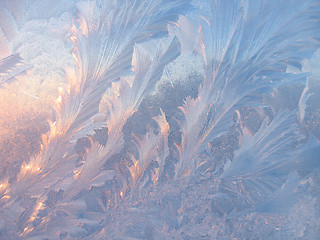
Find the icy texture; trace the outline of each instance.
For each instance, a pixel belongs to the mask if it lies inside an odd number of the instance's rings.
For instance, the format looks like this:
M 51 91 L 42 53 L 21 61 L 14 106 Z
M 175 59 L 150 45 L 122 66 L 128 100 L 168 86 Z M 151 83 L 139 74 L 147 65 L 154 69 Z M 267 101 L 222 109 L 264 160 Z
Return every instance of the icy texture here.
M 44 1 L 11 0 L 0 1 L 0 239 L 269 239 L 318 239 L 320 235 L 320 107 L 320 2 L 315 0 L 238 0 L 172 0 L 142 0 Z

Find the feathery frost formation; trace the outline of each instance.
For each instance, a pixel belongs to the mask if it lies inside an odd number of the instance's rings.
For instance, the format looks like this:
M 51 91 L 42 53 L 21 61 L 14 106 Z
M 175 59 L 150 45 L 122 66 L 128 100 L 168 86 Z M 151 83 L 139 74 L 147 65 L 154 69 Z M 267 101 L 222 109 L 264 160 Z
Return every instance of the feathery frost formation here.
M 317 103 L 320 98 L 319 70 L 320 36 L 320 2 L 316 0 L 293 1 L 233 0 L 173 0 L 145 0 L 39 1 L 14 0 L 0 2 L 0 150 L 0 239 L 317 239 L 320 233 L 320 146 L 320 109 Z

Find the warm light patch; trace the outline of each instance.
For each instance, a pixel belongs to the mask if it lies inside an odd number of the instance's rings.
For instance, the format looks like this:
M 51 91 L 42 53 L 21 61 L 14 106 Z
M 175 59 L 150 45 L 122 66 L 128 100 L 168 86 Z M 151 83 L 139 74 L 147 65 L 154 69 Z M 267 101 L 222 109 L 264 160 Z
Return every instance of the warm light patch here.
M 34 160 L 32 161 L 31 162 L 27 164 L 27 163 L 22 164 L 20 172 L 18 176 L 18 181 L 19 181 L 27 174 L 38 174 L 41 170 L 41 168 L 40 168 L 38 163 L 37 163 L 36 159 L 32 159 Z
M 74 60 L 76 65 L 78 66 L 79 65 L 79 61 L 75 53 L 73 51 L 72 56 Z
M 1 198 L 2 199 L 7 200 L 11 198 L 10 195 L 6 195 Z
M 32 227 L 33 228 L 28 227 L 26 227 L 25 226 L 24 231 L 21 235 L 26 235 L 32 231 L 33 231 L 34 228 Z
M 61 104 L 60 103 L 62 102 L 62 98 L 61 95 L 60 95 L 57 100 L 57 103 Z
M 7 181 L 0 183 L 0 191 L 4 191 L 8 186 L 8 181 Z
M 56 122 L 49 122 L 50 128 L 50 133 L 52 137 L 56 135 L 57 132 L 56 129 L 57 131 Z
M 134 162 L 134 166 L 133 164 L 130 168 L 129 166 L 129 170 L 130 172 L 134 183 L 135 183 L 139 174 L 139 166 L 138 161 L 137 159 L 136 161 L 134 157 L 132 157 Z
M 77 38 L 75 37 L 77 36 L 71 36 L 70 39 L 72 42 L 76 43 Z
M 36 210 L 38 211 L 42 209 L 43 203 L 41 202 L 37 205 Z
M 73 171 L 74 175 L 74 179 L 77 179 L 79 176 L 81 172 L 78 168 L 77 170 L 75 170 Z
M 155 172 L 152 176 L 152 180 L 154 185 L 158 182 L 159 178 L 159 169 L 155 169 Z
M 39 202 L 35 208 L 30 218 L 29 217 L 29 222 L 30 222 L 34 221 L 37 217 L 37 215 L 39 212 L 39 211 L 44 209 L 44 205 L 43 202 Z
M 73 24 L 72 23 L 71 32 L 74 34 L 78 33 L 77 32 L 77 27 Z

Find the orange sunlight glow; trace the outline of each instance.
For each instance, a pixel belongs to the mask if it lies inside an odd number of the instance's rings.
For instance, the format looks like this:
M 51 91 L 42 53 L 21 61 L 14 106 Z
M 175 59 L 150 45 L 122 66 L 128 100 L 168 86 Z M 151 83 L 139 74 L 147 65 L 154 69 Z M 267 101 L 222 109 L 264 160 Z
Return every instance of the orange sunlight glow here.
M 36 159 L 34 159 L 29 162 L 31 163 L 26 163 L 22 164 L 20 172 L 18 176 L 18 181 L 20 181 L 25 175 L 30 174 L 31 174 L 35 175 L 41 172 L 41 169 L 38 164 Z
M 60 103 L 62 102 L 62 98 L 61 95 L 60 95 L 57 100 L 57 103 L 61 104 Z

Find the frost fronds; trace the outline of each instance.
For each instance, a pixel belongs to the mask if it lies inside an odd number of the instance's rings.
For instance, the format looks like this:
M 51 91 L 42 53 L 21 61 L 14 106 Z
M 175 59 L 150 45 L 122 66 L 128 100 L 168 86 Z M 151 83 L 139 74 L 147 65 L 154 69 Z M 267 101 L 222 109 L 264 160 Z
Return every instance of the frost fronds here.
M 223 177 L 235 177 L 239 174 L 241 176 L 247 172 L 251 172 L 251 169 L 257 169 L 259 165 L 266 167 L 271 166 L 279 161 L 277 156 L 282 156 L 280 157 L 285 163 L 286 159 L 290 159 L 292 153 L 289 149 L 293 151 L 298 139 L 296 139 L 298 128 L 296 121 L 296 111 L 289 113 L 283 112 L 278 114 L 271 122 L 265 120 L 256 134 L 252 136 L 245 134 L 242 141 L 240 150 L 236 152 L 235 157 L 230 166 L 225 168 L 223 172 Z M 258 174 L 254 173 L 255 177 Z
M 95 148 L 90 148 L 87 154 L 89 158 L 87 157 L 82 168 L 85 170 L 78 173 L 87 179 L 91 179 L 99 174 L 99 169 L 114 155 L 120 152 L 123 146 L 123 128 L 127 121 L 137 110 L 142 100 L 151 93 L 162 74 L 164 66 L 175 59 L 179 53 L 180 49 L 176 38 L 169 38 L 156 41 L 154 40 L 135 47 L 133 65 L 135 76 L 122 77 L 118 83 L 113 83 L 111 88 L 108 89 L 103 99 L 100 108 L 101 112 L 106 114 L 106 124 L 108 127 L 108 139 L 105 146 L 101 146 L 97 156 Z M 158 119 L 161 128 L 168 128 L 163 119 Z M 95 171 L 86 171 L 86 165 L 91 166 L 95 166 Z M 85 188 L 85 185 L 80 184 L 81 189 Z
M 145 14 L 151 14 L 157 6 L 163 9 L 163 14 L 168 14 L 168 20 L 174 18 L 172 11 L 175 7 L 179 7 L 182 3 L 176 2 L 170 5 L 173 9 L 166 8 L 166 4 L 161 4 L 161 1 L 155 2 L 151 4 L 144 2 L 136 2 L 126 1 L 125 5 L 113 0 L 110 4 L 93 2 L 82 2 L 78 4 L 78 20 L 71 28 L 71 41 L 76 45 L 73 51 L 73 55 L 76 65 L 76 69 L 67 69 L 67 75 L 68 85 L 67 89 L 59 89 L 59 95 L 57 102 L 55 125 L 58 131 L 64 134 L 68 141 L 74 142 L 82 137 L 93 134 L 93 130 L 103 126 L 98 114 L 98 107 L 102 96 L 111 83 L 119 78 L 130 70 L 132 55 L 135 44 L 138 40 L 146 35 L 152 39 L 152 34 L 148 31 L 149 27 L 159 24 L 163 25 L 163 22 L 158 22 L 157 14 L 151 19 L 144 19 Z M 166 58 L 163 63 L 159 62 L 159 67 L 167 62 Z M 140 4 L 144 7 L 142 12 L 139 11 Z M 154 74 L 158 74 L 157 69 L 153 69 Z M 153 78 L 157 80 L 157 76 L 148 76 Z M 176 50 L 174 48 L 173 55 Z
M 176 38 L 166 38 L 168 39 L 155 40 L 145 43 L 136 45 L 133 55 L 132 66 L 134 72 L 134 76 L 122 77 L 118 83 L 113 83 L 111 88 L 108 89 L 102 100 L 100 107 L 100 111 L 106 115 L 108 128 L 112 129 L 113 124 L 119 125 L 119 122 L 124 125 L 126 121 L 138 108 L 143 99 L 153 91 L 162 74 L 164 67 L 178 56 L 180 52 L 180 47 Z
M 209 9 L 204 11 L 199 29 L 199 42 L 195 50 L 203 55 L 204 63 L 205 77 L 196 99 L 187 98 L 181 109 L 186 119 L 182 123 L 182 140 L 178 150 L 180 154 L 180 159 L 175 172 L 176 178 L 194 170 L 196 165 L 194 161 L 195 156 L 206 148 L 207 144 L 222 133 L 226 133 L 231 126 L 234 111 L 239 104 L 261 104 L 261 96 L 273 88 L 288 82 L 292 82 L 296 79 L 305 81 L 306 75 L 297 75 L 287 74 L 285 70 L 288 65 L 300 66 L 302 60 L 318 46 L 318 42 L 313 40 L 317 38 L 320 32 L 315 32 L 315 27 L 320 21 L 313 21 L 313 17 L 316 17 L 319 11 L 319 6 L 310 1 L 299 4 L 292 3 L 288 5 L 286 1 L 280 1 L 277 7 L 269 8 L 273 4 L 262 1 L 250 1 L 208 1 Z M 285 14 L 280 13 L 284 8 L 288 9 Z M 290 51 L 298 47 L 300 51 Z M 305 24 L 310 25 L 310 28 L 304 28 Z M 309 41 L 305 36 L 310 36 Z M 304 12 L 308 12 L 308 18 Z M 303 32 L 295 32 L 299 29 Z M 290 37 L 290 41 L 286 40 Z
M 74 168 L 71 183 L 66 190 L 65 198 L 70 199 L 78 194 L 82 190 L 88 189 L 93 186 L 104 185 L 105 182 L 112 179 L 114 174 L 113 170 L 103 170 L 102 166 L 106 162 L 108 158 L 118 153 L 122 150 L 122 139 L 117 140 L 119 141 L 114 141 L 112 145 L 110 143 L 105 146 L 103 146 L 96 142 L 91 142 L 91 146 L 86 155 L 85 162 L 78 168 Z
M 36 203 L 42 202 L 49 190 L 68 190 L 64 197 L 69 200 L 78 194 L 81 190 L 98 185 L 107 180 L 112 173 L 102 171 L 101 167 L 107 159 L 122 149 L 122 128 L 126 121 L 135 111 L 144 97 L 150 93 L 161 76 L 164 66 L 178 56 L 180 50 L 178 41 L 174 38 L 156 41 L 149 41 L 155 37 L 161 37 L 167 34 L 167 21 L 176 19 L 179 7 L 182 11 L 190 6 L 184 2 L 179 0 L 172 3 L 161 1 L 148 2 L 144 1 L 127 1 L 123 4 L 118 1 L 104 2 L 91 1 L 93 2 L 79 2 L 78 7 L 78 14 L 71 28 L 71 40 L 75 45 L 73 52 L 76 68 L 66 68 L 67 89 L 59 88 L 59 95 L 56 100 L 55 119 L 49 122 L 50 131 L 42 136 L 41 152 L 21 166 L 20 172 L 17 177 L 17 181 L 10 185 L 10 196 L 14 196 L 11 202 L 19 201 L 20 194 L 27 188 L 26 197 L 37 198 Z M 85 162 L 81 167 L 77 167 L 77 156 L 73 150 L 74 144 L 78 139 L 94 134 L 94 130 L 105 126 L 105 119 L 98 113 L 100 100 L 102 96 L 111 83 L 129 72 L 132 63 L 135 69 L 135 77 L 131 92 L 122 93 L 122 98 L 128 93 L 127 103 L 123 106 L 119 105 L 117 111 L 128 111 L 119 115 L 122 121 L 116 130 L 111 125 L 116 123 L 117 119 L 107 119 L 107 126 L 110 127 L 108 143 L 104 146 L 93 143 Z M 33 215 L 38 213 L 35 208 L 30 208 L 20 224 L 26 226 L 26 221 L 31 221 Z M 22 229 L 24 235 L 29 234 L 30 228 Z M 135 44 L 141 41 L 146 41 L 145 46 Z
M 52 169 L 58 168 L 70 146 L 70 144 L 81 138 L 94 133 L 94 129 L 100 128 L 105 125 L 100 119 L 96 121 L 99 103 L 103 94 L 111 82 L 120 77 L 119 73 L 123 74 L 123 67 L 117 70 L 112 68 L 114 63 L 120 63 L 122 54 L 131 61 L 131 58 L 127 51 L 132 51 L 137 37 L 148 23 L 142 20 L 144 15 L 139 15 L 142 19 L 138 21 L 131 22 L 131 18 L 135 17 L 130 11 L 137 8 L 129 8 L 125 5 L 119 6 L 119 2 L 114 2 L 117 6 L 107 11 L 105 6 L 101 9 L 96 2 L 90 2 L 86 9 L 82 9 L 84 13 L 79 12 L 81 21 L 79 27 L 73 25 L 71 29 L 72 34 L 71 39 L 76 45 L 74 52 L 74 56 L 76 63 L 76 70 L 67 70 L 67 77 L 69 85 L 67 90 L 59 89 L 60 94 L 56 101 L 56 117 L 55 121 L 50 123 L 50 130 L 47 134 L 43 136 L 43 151 L 36 157 L 41 163 L 39 168 L 45 171 L 45 167 Z M 135 101 L 141 101 L 141 97 L 145 94 L 150 92 L 150 89 L 160 77 L 163 68 L 165 64 L 175 58 L 179 52 L 177 40 L 173 38 L 172 44 L 161 41 L 155 53 L 156 57 L 153 62 L 153 67 L 147 70 L 145 64 L 150 63 L 151 54 L 143 50 L 140 52 L 135 51 L 135 58 L 143 57 L 147 58 L 142 60 L 136 59 L 134 65 L 137 69 L 137 82 L 133 86 L 134 90 L 138 90 L 141 84 L 147 84 L 140 89 L 144 92 L 138 92 L 138 97 Z M 148 8 L 143 11 L 153 11 L 154 4 L 147 4 Z M 111 47 L 118 41 L 124 43 L 118 48 Z M 116 20 L 123 21 L 121 25 L 113 24 Z M 129 23 L 134 23 L 138 25 L 135 28 L 131 26 L 129 28 Z M 109 18 L 98 14 L 110 14 Z M 113 72 L 116 74 L 112 77 L 104 74 L 111 74 Z M 104 49 L 117 52 L 111 54 Z M 103 62 L 106 66 L 102 67 L 99 62 Z M 156 17 L 152 23 L 157 24 Z M 100 55 L 96 56 L 94 53 L 98 51 Z M 131 62 L 127 62 L 128 69 Z M 108 36 L 115 39 L 110 40 Z M 114 31 L 119 33 L 115 35 Z M 127 4 L 131 4 L 128 0 Z M 119 65 L 123 66 L 123 62 Z M 129 11 L 129 16 L 126 11 Z M 113 57 L 109 59 L 104 58 Z
M 161 115 L 154 118 L 157 122 L 159 126 L 159 132 L 156 136 L 151 128 L 147 129 L 147 134 L 140 140 L 137 136 L 133 141 L 138 151 L 138 158 L 136 158 L 134 154 L 129 155 L 133 164 L 128 167 L 131 175 L 131 194 L 135 194 L 137 192 L 146 185 L 150 184 L 152 182 L 153 185 L 157 184 L 163 172 L 165 161 L 169 154 L 168 143 L 168 138 L 170 129 L 164 113 L 162 111 Z
M 168 139 L 170 132 L 170 127 L 168 122 L 167 122 L 165 113 L 161 110 L 161 114 L 153 118 L 157 123 L 159 127 L 160 130 L 158 134 L 160 139 L 159 138 L 159 143 L 157 147 L 157 151 L 158 157 L 157 156 L 158 169 L 156 177 L 156 181 L 158 181 L 163 173 L 164 169 L 165 162 L 167 158 L 169 155 L 169 150 Z
M 257 133 L 253 136 L 247 135 L 246 134 L 242 142 L 242 147 L 236 153 L 234 159 L 225 166 L 222 178 L 225 179 L 229 178 L 242 180 L 253 175 L 256 180 L 259 173 L 264 174 L 269 168 L 274 170 L 277 166 L 281 166 L 291 159 L 297 139 L 295 137 L 297 133 L 296 116 L 295 112 L 289 114 L 284 112 L 275 117 L 270 123 L 264 121 Z M 280 161 L 276 156 L 281 156 Z
M 314 224 L 319 217 L 320 150 L 318 137 L 320 88 L 317 55 L 311 56 L 320 46 L 320 5 L 318 0 L 203 0 L 83 0 L 79 1 L 57 0 L 8 0 L 0 2 L 0 81 L 1 102 L 0 135 L 0 239 L 227 239 L 312 239 L 319 235 L 318 224 Z M 33 65 L 33 71 L 23 75 L 31 67 L 21 59 Z M 20 80 L 7 85 L 10 79 Z M 301 224 L 305 218 L 308 226 Z
M 158 143 L 158 136 L 154 134 L 152 129 L 148 129 L 146 135 L 143 139 L 135 138 L 134 142 L 138 151 L 138 159 L 132 153 L 131 157 L 131 161 L 133 162 L 132 166 L 128 167 L 131 175 L 132 181 L 132 193 L 139 192 L 139 189 L 144 187 L 148 181 L 152 180 L 152 176 L 145 176 L 151 173 L 147 171 L 151 164 L 155 162 L 158 155 L 157 151 L 156 151 Z M 156 183 L 157 176 L 155 176 L 154 179 Z M 158 175 L 155 173 L 154 171 L 154 175 Z M 152 169 L 148 171 L 153 171 Z
M 312 169 L 316 169 L 320 167 L 320 163 L 316 161 L 315 152 L 319 151 L 319 143 L 314 140 L 305 145 L 299 146 L 297 115 L 296 110 L 290 113 L 284 112 L 279 113 L 270 123 L 264 121 L 257 133 L 253 136 L 245 135 L 240 148 L 236 153 L 233 161 L 228 161 L 224 167 L 221 177 L 221 191 L 238 196 L 243 196 L 245 192 L 246 197 L 241 200 L 248 206 L 253 206 L 261 204 L 267 198 L 272 196 L 273 201 L 280 205 L 280 198 L 282 202 L 292 194 L 302 178 L 311 173 Z M 294 171 L 298 168 L 298 174 Z M 276 212 L 276 208 L 273 208 Z
M 4 84 L 3 83 L 8 81 L 9 79 L 13 78 L 19 74 L 24 72 L 29 69 L 32 68 L 32 65 L 27 64 L 23 63 L 22 58 L 21 58 L 19 53 L 17 53 L 0 60 L 0 86 Z
M 90 119 L 98 112 L 98 106 L 102 96 L 111 83 L 123 76 L 130 71 L 132 56 L 135 44 L 140 41 L 162 36 L 166 33 L 166 24 L 163 23 L 163 19 L 170 20 L 175 18 L 174 10 L 182 6 L 181 12 L 187 5 L 179 1 L 168 3 L 164 1 L 155 1 L 151 3 L 144 1 L 131 1 L 127 0 L 123 3 L 118 1 L 102 2 L 93 1 L 91 2 L 81 2 L 78 4 L 79 12 L 79 26 L 73 25 L 71 39 L 75 44 L 74 58 L 77 65 L 77 69 L 76 73 L 77 84 L 80 88 L 81 102 L 76 101 L 72 105 L 78 104 L 76 118 L 71 128 L 77 128 Z M 156 37 L 153 32 L 155 27 L 158 31 Z M 145 18 L 145 16 L 154 16 L 150 18 Z

